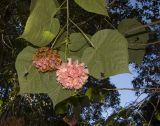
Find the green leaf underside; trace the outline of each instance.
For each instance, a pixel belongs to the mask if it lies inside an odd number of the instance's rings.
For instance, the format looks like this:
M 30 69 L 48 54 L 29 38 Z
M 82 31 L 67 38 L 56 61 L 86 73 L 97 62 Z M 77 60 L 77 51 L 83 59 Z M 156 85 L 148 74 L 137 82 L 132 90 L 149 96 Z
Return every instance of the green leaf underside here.
M 90 99 L 91 99 L 93 91 L 93 88 L 88 88 L 85 94 L 85 96 L 86 96 Z
M 75 0 L 76 3 L 85 10 L 89 12 L 100 14 L 106 16 L 108 16 L 107 10 L 105 4 L 106 6 L 106 4 L 105 0 Z
M 92 39 L 91 40 L 96 49 L 89 47 L 84 51 L 82 58 L 82 61 L 86 64 L 89 70 L 90 75 L 98 79 L 101 79 L 101 73 L 104 73 L 104 77 L 107 77 L 122 73 L 128 73 L 128 47 L 127 40 L 116 30 L 112 30 L 107 29 L 99 31 L 92 37 Z
M 130 62 L 135 62 L 136 64 L 140 64 L 142 62 L 145 52 L 144 50 L 133 50 L 129 49 L 128 52 L 129 50 L 129 56 Z
M 60 26 L 59 20 L 57 18 L 53 18 L 57 10 L 56 10 L 57 8 L 56 3 L 52 0 L 40 0 L 36 1 L 32 0 L 30 10 L 31 8 L 31 12 L 26 23 L 26 25 L 23 34 L 19 37 L 23 38 L 34 45 L 41 47 L 49 44 L 54 38 L 57 34 L 59 30 Z
M 82 55 L 84 51 L 87 47 L 91 47 L 90 46 L 87 41 L 85 37 L 80 33 L 72 33 L 70 36 L 70 42 L 69 46 L 70 52 L 70 56 L 76 56 L 80 58 L 81 58 Z
M 73 90 L 69 90 L 63 89 L 61 85 L 56 83 L 56 77 L 55 72 L 50 72 L 44 73 L 38 72 L 38 70 L 33 66 L 32 65 L 32 56 L 36 49 L 31 47 L 26 47 L 18 56 L 16 62 L 16 70 L 17 70 L 20 87 L 20 94 L 25 93 L 46 93 L 50 96 L 52 100 L 54 105 L 73 95 L 74 93 L 74 91 Z
M 146 44 L 148 42 L 149 38 L 149 34 L 147 33 L 145 32 L 147 32 L 145 28 L 141 28 L 137 30 L 129 32 L 126 32 L 137 27 L 142 26 L 142 24 L 135 19 L 125 19 L 123 20 L 122 20 L 118 26 L 118 30 L 123 34 L 128 33 L 126 34 L 127 38 L 129 47 L 129 58 L 131 62 L 136 62 L 134 63 L 140 64 L 143 58 L 145 53 L 145 49 L 146 45 L 140 45 L 142 44 Z M 141 49 L 142 50 L 137 50 L 137 49 Z

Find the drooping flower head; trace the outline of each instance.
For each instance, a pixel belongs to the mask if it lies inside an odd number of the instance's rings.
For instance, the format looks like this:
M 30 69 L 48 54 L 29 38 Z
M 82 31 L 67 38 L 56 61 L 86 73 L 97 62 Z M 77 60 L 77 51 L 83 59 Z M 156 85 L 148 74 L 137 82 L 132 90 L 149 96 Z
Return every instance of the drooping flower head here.
M 78 89 L 82 88 L 83 85 L 87 82 L 88 76 L 88 70 L 85 66 L 84 63 L 78 63 L 78 60 L 74 61 L 72 61 L 69 57 L 68 61 L 69 62 L 63 63 L 59 66 L 57 71 L 56 72 L 57 80 L 64 88 L 69 89 Z
M 61 63 L 61 61 L 60 56 L 56 50 L 52 50 L 51 48 L 45 47 L 41 47 L 43 48 L 39 48 L 33 55 L 32 59 L 32 63 L 39 71 L 44 72 L 55 70 L 57 69 L 57 68 Z

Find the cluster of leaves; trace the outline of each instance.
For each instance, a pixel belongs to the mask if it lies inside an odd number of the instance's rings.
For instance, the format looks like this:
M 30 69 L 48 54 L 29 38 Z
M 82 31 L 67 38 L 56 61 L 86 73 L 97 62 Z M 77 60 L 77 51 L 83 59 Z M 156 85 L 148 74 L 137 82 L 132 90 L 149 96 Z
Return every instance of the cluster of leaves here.
M 140 43 L 142 44 L 147 42 L 148 34 L 143 33 L 145 29 L 138 30 L 129 33 L 130 37 L 127 37 L 129 41 L 127 42 L 126 38 L 120 34 L 117 30 L 105 29 L 96 32 L 93 36 L 89 38 L 70 17 L 67 17 L 67 26 L 71 23 L 82 33 L 74 32 L 68 34 L 69 27 L 67 27 L 67 34 L 65 31 L 64 36 L 60 31 L 60 23 L 58 17 L 58 13 L 65 1 L 59 6 L 59 3 L 56 1 L 47 0 L 49 1 L 37 1 L 35 2 L 31 1 L 30 12 L 23 34 L 19 37 L 23 38 L 35 46 L 40 47 L 48 45 L 53 40 L 52 48 L 59 47 L 60 51 L 65 51 L 61 54 L 66 56 L 61 57 L 76 57 L 87 65 L 91 76 L 93 76 L 98 79 L 102 79 L 102 73 L 104 78 L 117 74 L 122 73 L 128 72 L 128 47 L 128 42 L 133 44 L 135 48 L 140 48 L 135 45 Z M 31 58 L 36 49 L 32 47 L 27 47 L 18 55 L 16 63 L 16 68 L 19 76 L 20 90 L 21 93 L 48 93 L 55 105 L 61 101 L 74 94 L 73 91 L 64 90 L 61 86 L 56 84 L 56 81 L 54 73 L 48 73 L 44 74 L 40 73 L 32 66 L 32 62 Z M 108 16 L 105 6 L 105 2 L 103 0 L 99 1 L 85 1 L 87 2 L 75 0 L 76 5 L 77 4 L 85 10 L 101 15 Z M 118 29 L 122 33 L 127 32 L 127 29 L 123 29 L 127 24 L 129 29 L 138 26 L 142 25 L 134 19 L 128 19 L 120 23 Z M 130 59 L 135 56 L 135 51 L 130 50 Z M 136 54 L 140 54 L 138 60 L 143 57 L 144 53 L 142 50 L 142 54 L 136 51 Z M 142 35 L 136 35 L 141 32 L 142 32 Z M 48 9 L 46 11 L 46 5 Z M 67 10 L 70 8 L 67 6 Z M 129 44 L 129 49 L 131 45 Z M 136 60 L 131 61 L 137 61 Z
M 23 38 L 35 46 L 40 47 L 48 45 L 53 39 L 54 41 L 52 45 L 53 49 L 56 43 L 60 43 L 61 46 L 64 46 L 61 43 L 65 43 L 65 50 L 59 50 L 61 51 L 65 51 L 62 55 L 69 57 L 76 57 L 86 64 L 89 70 L 91 76 L 93 76 L 98 79 L 102 79 L 102 73 L 104 78 L 117 74 L 121 73 L 128 72 L 128 51 L 127 40 L 116 30 L 107 29 L 101 30 L 95 33 L 90 39 L 71 19 L 66 19 L 80 29 L 80 33 L 71 33 L 61 37 L 59 18 L 56 18 L 61 7 L 57 1 L 50 0 L 46 1 L 40 1 L 31 1 L 30 10 L 30 14 L 26 23 L 24 31 L 20 38 Z M 62 101 L 70 96 L 74 95 L 74 91 L 64 90 L 61 86 L 56 83 L 56 77 L 54 72 L 42 73 L 38 72 L 36 68 L 32 67 L 32 56 L 36 49 L 35 47 L 27 46 L 18 56 L 16 62 L 16 69 L 18 73 L 19 82 L 20 86 L 20 93 L 46 93 L 50 96 L 53 101 L 54 105 Z M 105 2 L 103 0 L 94 2 L 90 1 L 85 2 L 81 0 L 75 0 L 76 4 L 77 4 L 84 9 L 88 11 L 106 16 L 108 16 L 105 6 Z M 77 52 L 81 56 L 77 57 Z M 58 41 L 57 39 L 60 39 L 64 41 Z M 91 6 L 85 6 L 89 4 Z M 70 50 L 73 52 L 70 54 Z M 112 51 L 114 53 L 109 53 Z M 69 6 L 66 7 L 69 9 Z M 48 8 L 46 11 L 46 7 Z

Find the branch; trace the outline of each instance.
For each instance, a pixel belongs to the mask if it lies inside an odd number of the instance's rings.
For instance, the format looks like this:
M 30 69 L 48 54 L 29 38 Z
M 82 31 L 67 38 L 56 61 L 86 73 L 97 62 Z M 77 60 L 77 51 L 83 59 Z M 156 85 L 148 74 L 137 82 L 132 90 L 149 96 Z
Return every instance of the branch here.
M 67 17 L 66 21 L 67 29 L 67 37 L 66 35 L 67 39 L 65 42 L 66 42 L 65 45 L 65 59 L 67 59 L 68 46 L 69 40 L 69 0 L 67 0 L 67 4 L 66 2 L 67 6 Z
M 130 32 L 136 31 L 143 28 L 149 27 L 151 25 L 159 24 L 160 22 L 160 20 L 150 23 L 148 23 L 148 24 L 137 27 L 129 30 L 124 33 L 124 35 L 126 35 L 130 34 Z
M 154 93 L 159 92 L 160 92 L 160 88 L 112 88 L 108 89 L 106 88 L 101 89 L 104 90 L 109 91 L 122 90 L 129 90 L 133 91 L 144 90 L 151 90 L 153 92 L 154 90 Z
M 151 116 L 150 120 L 148 124 L 148 126 L 150 126 L 151 123 L 154 115 L 158 107 L 160 100 L 159 98 L 155 107 L 154 105 L 154 110 Z
M 54 40 L 53 44 L 52 42 L 51 48 L 53 48 L 56 43 L 58 39 L 62 34 L 66 26 L 66 23 L 61 30 L 59 32 Z
M 93 44 L 89 38 L 88 37 L 79 26 L 70 19 L 68 20 L 79 30 L 86 39 L 90 44 L 93 48 L 95 48 Z
M 103 19 L 114 29 L 116 29 L 114 25 L 111 23 L 105 18 Z
M 98 15 L 93 15 L 95 16 L 90 17 L 85 21 L 84 21 L 77 23 L 75 23 L 79 26 L 83 25 L 90 21 Z
M 112 0 L 114 1 L 110 2 L 108 6 L 109 6 L 109 7 L 113 5 L 117 0 Z
M 137 45 L 146 46 L 156 44 L 160 43 L 160 41 L 154 41 L 156 42 L 144 43 L 131 43 L 128 45 Z

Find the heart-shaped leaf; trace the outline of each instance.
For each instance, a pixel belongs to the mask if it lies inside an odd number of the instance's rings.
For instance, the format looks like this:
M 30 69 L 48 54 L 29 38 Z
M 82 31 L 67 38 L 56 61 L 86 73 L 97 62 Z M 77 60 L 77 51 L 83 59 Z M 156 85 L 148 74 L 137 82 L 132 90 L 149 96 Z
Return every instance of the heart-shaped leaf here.
M 31 8 L 30 6 L 31 12 L 26 23 L 26 25 L 23 34 L 19 37 L 22 38 L 23 38 L 34 45 L 41 47 L 46 45 L 49 44 L 52 40 L 57 34 L 59 30 L 60 26 L 59 20 L 57 18 L 53 18 L 56 13 L 57 9 L 57 6 L 54 0 L 40 0 L 36 1 L 32 0 L 31 3 Z
M 122 73 L 127 73 L 128 71 L 128 47 L 127 40 L 116 30 L 112 30 L 107 29 L 99 31 L 92 36 L 91 40 L 95 48 L 88 47 L 84 52 L 82 57 L 82 61 L 87 65 L 89 69 L 90 75 L 98 79 L 100 79 L 102 74 L 104 78 L 105 77 L 108 77 L 114 75 Z
M 16 70 L 17 70 L 20 87 L 20 94 L 25 93 L 46 93 L 50 96 L 52 100 L 54 105 L 66 99 L 74 94 L 74 91 L 70 90 L 63 89 L 61 85 L 56 83 L 56 77 L 55 72 L 51 72 L 43 73 L 39 72 L 33 65 L 32 67 L 32 56 L 36 49 L 31 47 L 26 47 L 18 56 L 16 60 Z
M 85 10 L 89 12 L 91 12 L 99 14 L 106 16 L 108 16 L 107 9 L 106 8 L 106 4 L 105 0 L 75 0 L 76 3 Z

